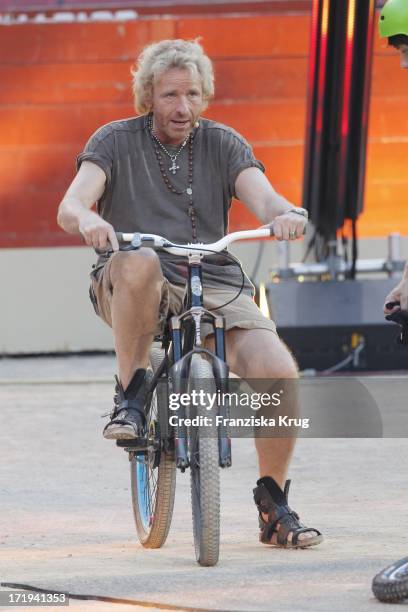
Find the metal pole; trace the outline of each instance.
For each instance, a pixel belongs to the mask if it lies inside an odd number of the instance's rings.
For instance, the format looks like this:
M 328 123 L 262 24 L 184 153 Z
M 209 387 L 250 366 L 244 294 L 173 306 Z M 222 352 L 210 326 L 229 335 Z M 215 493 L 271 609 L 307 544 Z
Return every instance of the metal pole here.
M 288 278 L 290 275 L 290 243 L 287 241 L 277 241 L 277 250 L 278 262 L 279 276 L 282 278 Z
M 393 233 L 388 236 L 388 261 L 390 272 L 390 277 L 400 277 L 400 272 L 396 270 L 396 262 L 401 261 L 401 235 L 398 233 Z

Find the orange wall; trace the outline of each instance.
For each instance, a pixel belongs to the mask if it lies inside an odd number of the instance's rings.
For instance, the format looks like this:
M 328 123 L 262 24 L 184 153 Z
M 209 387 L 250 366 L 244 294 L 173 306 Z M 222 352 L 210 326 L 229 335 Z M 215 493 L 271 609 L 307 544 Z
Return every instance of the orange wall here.
M 309 15 L 290 15 L 148 19 L 131 22 L 0 26 L 0 247 L 80 244 L 78 240 L 61 232 L 55 224 L 56 206 L 74 174 L 74 159 L 91 133 L 102 123 L 133 114 L 130 90 L 130 66 L 145 44 L 164 38 L 201 36 L 206 50 L 215 63 L 216 77 L 216 97 L 206 116 L 231 125 L 249 139 L 276 189 L 294 201 L 299 202 L 301 193 L 309 29 Z M 395 52 L 377 42 L 374 60 L 366 200 L 365 212 L 359 224 L 360 237 L 383 236 L 393 230 L 408 234 L 408 213 L 404 207 L 408 200 L 408 73 L 401 72 Z M 233 208 L 231 228 L 252 226 L 257 222 L 237 203 Z

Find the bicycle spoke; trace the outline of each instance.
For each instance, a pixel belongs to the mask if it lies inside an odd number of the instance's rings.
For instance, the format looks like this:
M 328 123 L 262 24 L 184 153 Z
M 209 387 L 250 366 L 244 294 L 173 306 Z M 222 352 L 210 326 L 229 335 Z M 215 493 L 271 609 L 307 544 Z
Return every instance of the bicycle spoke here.
M 154 474 L 153 470 L 150 470 L 149 485 L 149 490 L 151 490 L 151 496 L 150 494 L 151 499 L 155 498 L 157 490 L 157 485 L 158 481 Z M 150 483 L 153 481 L 153 484 Z

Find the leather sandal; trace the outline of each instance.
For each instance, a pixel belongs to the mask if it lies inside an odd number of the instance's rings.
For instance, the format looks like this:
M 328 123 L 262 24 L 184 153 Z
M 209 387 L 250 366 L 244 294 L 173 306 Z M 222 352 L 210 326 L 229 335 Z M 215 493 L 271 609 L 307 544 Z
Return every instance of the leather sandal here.
M 257 487 L 253 489 L 254 496 L 254 500 L 259 512 L 259 521 L 260 533 L 259 538 L 262 543 L 285 548 L 304 548 L 317 545 L 323 541 L 323 537 L 320 531 L 314 528 L 305 527 L 299 520 L 299 515 L 290 508 L 287 502 L 289 489 L 291 480 L 287 480 L 283 492 L 271 477 L 264 477 L 257 481 Z M 299 536 L 304 533 L 315 534 L 303 539 L 299 539 Z M 277 533 L 276 542 L 272 542 L 273 533 Z M 266 514 L 269 516 L 267 522 L 262 516 Z
M 117 440 L 128 439 L 136 439 L 145 435 L 146 427 L 145 405 L 148 391 L 146 382 L 145 371 L 137 370 L 136 375 L 140 378 L 140 384 L 133 398 L 126 397 L 127 393 L 124 391 L 119 379 L 115 376 L 116 383 L 114 401 L 114 408 L 111 414 L 111 420 L 105 427 L 103 431 L 103 436 L 107 439 L 113 439 Z

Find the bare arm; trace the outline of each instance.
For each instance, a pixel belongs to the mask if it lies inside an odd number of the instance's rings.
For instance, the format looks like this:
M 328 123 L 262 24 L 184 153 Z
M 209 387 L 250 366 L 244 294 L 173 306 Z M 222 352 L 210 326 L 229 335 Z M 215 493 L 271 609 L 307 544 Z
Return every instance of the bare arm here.
M 280 240 L 294 239 L 302 235 L 307 221 L 299 215 L 288 212 L 294 205 L 278 194 L 263 173 L 258 168 L 252 167 L 244 170 L 239 174 L 235 185 L 237 197 L 259 218 L 262 223 L 269 224 L 273 221 L 274 232 L 276 237 Z
M 102 195 L 104 191 L 106 179 L 105 173 L 95 163 L 84 161 L 59 206 L 57 220 L 60 227 L 69 233 L 82 235 L 87 245 L 95 248 L 106 249 L 109 241 L 114 250 L 118 250 L 119 247 L 113 226 L 107 222 L 91 209 L 94 204 Z

